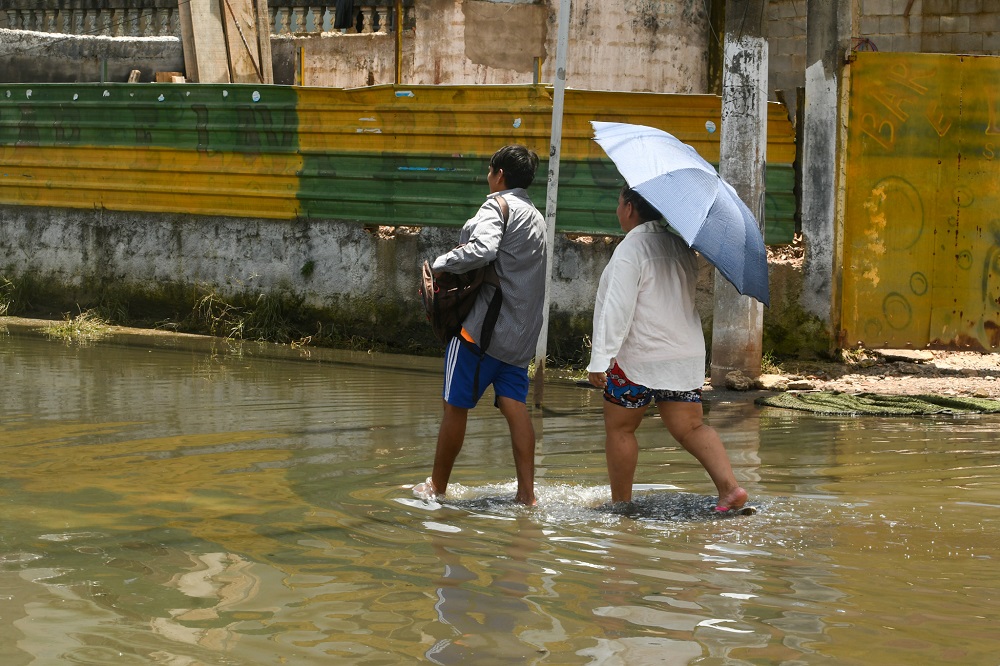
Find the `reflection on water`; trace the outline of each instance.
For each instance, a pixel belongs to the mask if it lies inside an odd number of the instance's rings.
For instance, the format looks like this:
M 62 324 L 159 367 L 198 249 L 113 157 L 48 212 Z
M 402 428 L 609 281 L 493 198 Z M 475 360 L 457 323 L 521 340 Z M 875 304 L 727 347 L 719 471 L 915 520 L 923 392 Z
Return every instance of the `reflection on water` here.
M 438 360 L 314 351 L 310 358 L 266 358 L 255 344 L 234 351 L 166 337 L 151 348 L 118 340 L 82 348 L 8 333 L 0 336 L 0 497 L 0 663 L 154 664 L 501 663 L 567 664 L 810 663 L 996 663 L 997 585 L 1000 465 L 996 433 L 1000 418 L 855 419 L 758 409 L 748 404 L 710 404 L 709 422 L 719 430 L 758 514 L 720 518 L 711 512 L 713 488 L 702 469 L 653 422 L 641 427 L 638 500 L 627 510 L 608 509 L 599 393 L 568 384 L 547 385 L 545 413 L 537 413 L 539 506 L 531 510 L 509 502 L 515 487 L 506 424 L 487 400 L 470 420 L 467 441 L 445 503 L 416 501 L 405 487 L 428 475 L 440 410 Z

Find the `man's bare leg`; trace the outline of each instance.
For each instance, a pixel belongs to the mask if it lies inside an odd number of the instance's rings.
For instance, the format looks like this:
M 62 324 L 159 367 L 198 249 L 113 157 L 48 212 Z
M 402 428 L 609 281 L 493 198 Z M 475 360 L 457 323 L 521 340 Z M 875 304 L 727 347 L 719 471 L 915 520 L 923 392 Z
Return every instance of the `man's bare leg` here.
M 463 446 L 469 409 L 454 406 L 444 402 L 444 410 L 439 430 L 432 474 L 433 494 L 444 495 L 455 462 Z
M 718 509 L 736 509 L 742 507 L 747 501 L 747 492 L 740 486 L 735 477 L 723 443 L 714 429 L 703 423 L 703 409 L 701 403 L 673 402 L 657 402 L 661 418 L 673 437 L 690 453 L 699 461 L 709 474 L 718 491 Z
M 536 498 L 534 492 L 534 477 L 535 433 L 526 404 L 507 397 L 498 397 L 497 402 L 499 409 L 506 419 L 510 430 L 518 489 L 515 500 L 528 506 L 536 505 Z
M 638 444 L 635 434 L 645 412 L 645 408 L 629 409 L 604 400 L 604 415 L 606 435 L 605 451 L 613 503 L 631 501 L 633 481 L 638 459 Z

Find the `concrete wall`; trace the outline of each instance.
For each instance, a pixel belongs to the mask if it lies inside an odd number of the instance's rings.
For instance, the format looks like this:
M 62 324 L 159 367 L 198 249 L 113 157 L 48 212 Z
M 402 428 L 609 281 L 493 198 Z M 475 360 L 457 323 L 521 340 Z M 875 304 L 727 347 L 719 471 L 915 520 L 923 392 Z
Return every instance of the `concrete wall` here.
M 154 81 L 156 71 L 184 72 L 184 64 L 181 42 L 177 37 L 146 37 L 70 36 L 28 31 L 0 29 L 0 82 L 9 83 L 125 82 L 134 68 L 140 70 L 142 82 Z
M 713 47 L 706 0 L 673 0 L 669 2 L 578 0 L 572 6 L 567 84 L 581 89 L 694 93 L 707 93 L 708 50 Z M 534 58 L 542 57 L 542 82 L 554 81 L 558 0 L 531 2 L 475 0 L 428 0 L 415 5 L 416 29 L 404 33 L 403 83 L 416 84 L 532 83 L 535 75 Z M 108 59 L 108 81 L 125 81 L 131 69 L 140 69 L 146 82 L 157 71 L 184 71 L 181 47 L 177 37 L 116 37 L 54 34 L 0 29 L 0 82 L 53 82 L 100 81 L 102 59 Z M 1000 55 L 1000 5 L 992 0 L 856 0 L 857 48 L 884 51 Z M 307 48 L 306 85 L 352 87 L 394 81 L 394 35 L 384 33 L 272 35 L 276 83 L 294 84 L 299 45 Z M 769 0 L 768 13 L 770 99 L 777 99 L 775 91 L 784 91 L 793 110 L 796 90 L 805 83 L 807 0 Z
M 994 0 L 874 0 L 863 0 L 859 17 L 859 36 L 871 40 L 878 51 L 990 55 L 1000 54 L 1000 5 Z
M 227 298 L 249 293 L 286 295 L 300 307 L 314 311 L 324 318 L 324 330 L 339 329 L 345 334 L 398 344 L 410 339 L 431 349 L 436 346 L 419 304 L 417 290 L 421 263 L 455 246 L 457 229 L 427 227 L 408 232 L 335 221 L 278 221 L 259 219 L 6 206 L 0 208 L 0 275 L 16 283 L 26 278 L 62 298 L 61 302 L 35 303 L 35 307 L 63 308 L 75 312 L 109 300 L 156 303 L 159 310 L 175 308 L 178 319 L 191 312 L 191 303 L 184 303 L 197 288 Z M 573 242 L 560 235 L 556 245 L 556 265 L 551 296 L 554 325 L 561 331 L 557 346 L 580 348 L 589 327 L 598 278 L 613 250 L 613 242 Z
M 649 92 L 706 93 L 709 38 L 708 17 L 703 0 L 652 3 L 632 0 L 625 3 L 579 0 L 572 5 L 568 50 L 567 85 L 580 89 Z M 554 81 L 558 3 L 498 2 L 483 0 L 428 0 L 415 4 L 416 30 L 403 33 L 402 83 L 409 84 L 524 84 L 536 81 L 536 58 L 541 60 L 541 82 Z M 342 87 L 394 82 L 394 35 L 326 34 L 320 37 L 274 38 L 276 82 L 292 83 L 288 62 L 292 62 L 300 45 L 306 48 L 306 85 Z
M 708 93 L 708 54 L 711 36 L 707 3 L 703 0 L 675 0 L 668 2 L 651 2 L 647 0 L 625 0 L 618 2 L 603 0 L 574 0 L 572 4 L 567 61 L 567 85 L 576 88 L 645 92 Z M 556 23 L 559 1 L 551 0 L 547 49 L 548 57 L 543 68 L 543 81 L 555 81 Z
M 535 58 L 546 58 L 546 39 L 550 21 L 546 4 L 497 3 L 480 0 L 426 0 L 415 5 L 417 30 L 414 35 L 414 58 L 412 69 L 404 73 L 404 82 L 416 84 L 453 84 L 460 83 L 489 84 L 532 83 L 535 69 Z
M 328 32 L 321 35 L 303 36 L 272 36 L 272 57 L 275 82 L 279 84 L 347 88 L 395 83 L 395 35 L 383 33 L 350 33 Z M 412 69 L 414 43 L 412 39 L 404 39 L 402 59 L 404 73 Z M 300 49 L 304 49 L 305 67 L 299 71 Z
M 76 312 L 110 301 L 155 303 L 159 312 L 173 308 L 174 314 L 159 322 L 169 327 L 191 313 L 193 293 L 215 293 L 224 298 L 248 294 L 279 294 L 314 314 L 324 331 L 337 330 L 342 337 L 360 336 L 400 351 L 438 350 L 420 307 L 417 292 L 420 262 L 454 247 L 458 230 L 429 227 L 407 230 L 330 221 L 278 221 L 258 219 L 7 206 L 0 207 L 0 277 L 16 282 L 30 281 L 62 300 L 34 303 L 34 307 Z M 556 240 L 551 300 L 550 356 L 569 360 L 586 354 L 595 295 L 600 276 L 618 240 L 606 237 L 575 237 L 558 234 Z M 765 317 L 765 346 L 780 343 L 782 354 L 826 349 L 822 335 L 803 340 L 796 297 L 802 282 L 793 268 L 781 264 L 772 266 L 772 289 L 781 303 Z M 703 262 L 697 299 L 707 334 L 711 332 L 713 269 Z
M 578 0 L 572 6 L 566 84 L 579 89 L 648 92 L 706 93 L 710 30 L 705 0 L 673 0 L 669 2 Z M 414 5 L 415 29 L 403 32 L 402 84 L 522 84 L 536 82 L 539 59 L 542 83 L 555 80 L 558 1 L 530 2 L 482 0 L 426 0 Z M 108 61 L 107 81 L 126 81 L 132 68 L 142 71 L 142 81 L 152 81 L 156 71 L 184 71 L 181 43 L 177 37 L 132 38 L 0 30 L 0 82 L 67 82 L 100 81 L 102 62 Z M 395 36 L 390 33 L 315 33 L 295 35 L 276 33 L 271 36 L 275 83 L 345 88 L 390 83 L 395 81 Z M 299 81 L 299 48 L 305 48 L 305 81 Z
M 771 0 L 768 6 L 768 79 L 770 99 L 777 100 L 777 91 L 783 91 L 790 112 L 794 114 L 797 88 L 804 86 L 806 64 L 806 10 L 807 0 Z

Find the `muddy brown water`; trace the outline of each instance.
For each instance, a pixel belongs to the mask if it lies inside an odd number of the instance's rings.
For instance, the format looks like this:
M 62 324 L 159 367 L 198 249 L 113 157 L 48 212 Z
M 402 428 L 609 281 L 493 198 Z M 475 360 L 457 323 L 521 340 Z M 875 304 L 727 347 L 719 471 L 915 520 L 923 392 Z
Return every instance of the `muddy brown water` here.
M 416 501 L 406 487 L 428 475 L 440 409 L 441 371 L 437 360 L 360 353 L 304 351 L 173 338 L 117 339 L 79 347 L 7 330 L 0 334 L 0 656 L 1 664 L 510 664 L 999 664 L 1000 418 L 844 418 L 755 408 L 752 404 L 711 401 L 708 421 L 720 431 L 758 513 L 724 520 L 711 515 L 711 487 L 702 469 L 651 419 L 640 430 L 640 494 L 628 516 L 607 511 L 600 395 L 567 382 L 546 386 L 546 409 L 533 415 L 540 431 L 537 509 L 512 506 L 513 470 L 504 420 L 487 402 L 474 412 L 447 504 Z

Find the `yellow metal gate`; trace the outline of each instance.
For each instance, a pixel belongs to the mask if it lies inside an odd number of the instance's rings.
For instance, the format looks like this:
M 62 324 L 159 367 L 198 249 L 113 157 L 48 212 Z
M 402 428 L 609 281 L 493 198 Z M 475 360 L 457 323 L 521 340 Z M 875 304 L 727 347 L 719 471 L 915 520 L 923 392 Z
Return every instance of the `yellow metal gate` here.
M 995 351 L 1000 345 L 1000 58 L 990 57 L 863 52 L 851 66 L 841 302 L 841 344 L 849 347 L 861 343 L 869 347 L 938 347 Z

